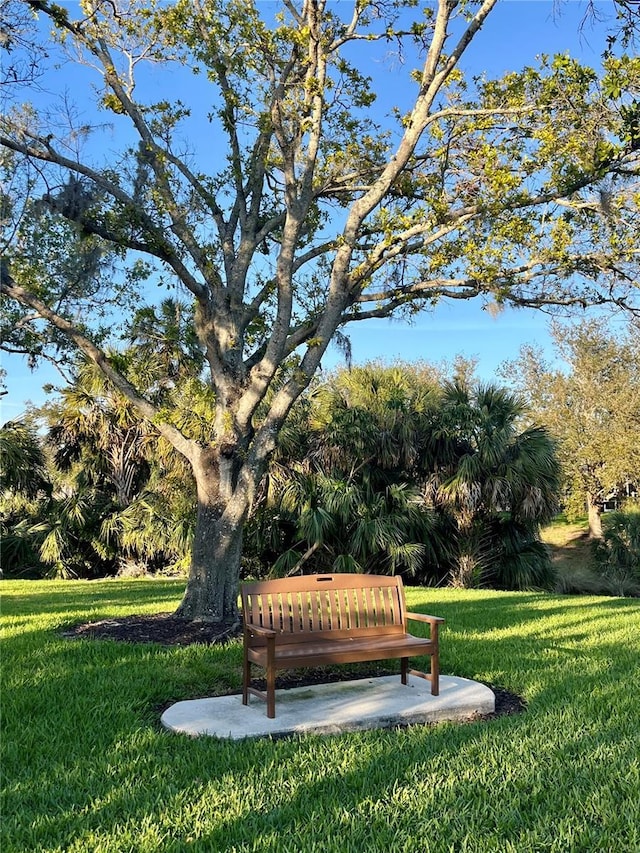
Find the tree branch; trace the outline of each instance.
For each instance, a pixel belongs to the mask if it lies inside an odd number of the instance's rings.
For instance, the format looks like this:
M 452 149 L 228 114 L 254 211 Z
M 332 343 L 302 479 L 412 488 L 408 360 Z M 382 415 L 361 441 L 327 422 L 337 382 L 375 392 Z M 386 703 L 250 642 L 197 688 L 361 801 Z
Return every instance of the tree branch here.
M 188 439 L 174 426 L 162 420 L 160 411 L 148 400 L 139 393 L 130 382 L 111 365 L 105 353 L 99 348 L 75 326 L 65 318 L 55 312 L 24 288 L 17 284 L 9 272 L 7 264 L 3 260 L 0 264 L 0 292 L 23 305 L 31 308 L 71 340 L 98 368 L 101 372 L 135 407 L 140 414 L 154 425 L 157 430 L 179 451 L 190 461 L 195 460 L 196 444 Z

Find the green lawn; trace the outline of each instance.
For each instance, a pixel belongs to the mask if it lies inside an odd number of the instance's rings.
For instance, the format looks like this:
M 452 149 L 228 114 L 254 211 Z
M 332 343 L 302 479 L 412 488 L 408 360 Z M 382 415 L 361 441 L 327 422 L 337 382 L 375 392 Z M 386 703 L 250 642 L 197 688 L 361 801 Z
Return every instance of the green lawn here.
M 393 851 L 514 851 L 589 851 L 627 853 L 640 850 L 640 607 L 637 600 L 485 591 L 409 589 L 409 606 L 447 617 L 442 637 L 442 671 L 494 683 L 522 695 L 529 705 L 526 713 L 493 721 L 319 737 L 233 742 L 173 735 L 159 727 L 159 708 L 174 700 L 239 690 L 241 649 L 237 641 L 222 648 L 170 648 L 62 638 L 59 631 L 66 624 L 126 614 L 174 609 L 182 588 L 175 580 L 103 581 L 99 582 L 2 582 L 2 831 L 0 850 L 9 851 L 293 851 Z

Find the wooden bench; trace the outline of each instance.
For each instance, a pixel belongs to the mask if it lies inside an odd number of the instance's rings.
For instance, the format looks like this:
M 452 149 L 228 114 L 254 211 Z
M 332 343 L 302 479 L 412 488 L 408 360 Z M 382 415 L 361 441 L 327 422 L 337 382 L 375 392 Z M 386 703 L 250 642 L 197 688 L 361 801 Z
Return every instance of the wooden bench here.
M 407 611 L 401 577 L 349 574 L 327 574 L 306 576 L 243 584 L 241 589 L 244 626 L 243 702 L 247 706 L 250 693 L 267 701 L 267 717 L 275 718 L 275 680 L 277 671 L 304 667 L 401 658 L 401 684 L 407 684 L 409 674 L 429 679 L 433 696 L 439 694 L 439 661 L 438 628 L 444 619 Z M 266 672 L 266 693 L 251 686 L 251 664 L 261 666 Z M 408 669 L 409 656 L 430 655 L 430 674 Z M 430 638 L 416 637 L 406 631 L 408 619 L 430 624 Z

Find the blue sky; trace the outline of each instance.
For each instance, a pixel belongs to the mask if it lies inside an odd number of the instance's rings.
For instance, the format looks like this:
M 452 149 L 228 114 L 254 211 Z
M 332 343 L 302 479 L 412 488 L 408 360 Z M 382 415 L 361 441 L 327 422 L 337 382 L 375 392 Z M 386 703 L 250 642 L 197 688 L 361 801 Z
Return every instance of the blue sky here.
M 346 329 L 351 339 L 353 359 L 356 363 L 378 358 L 389 360 L 408 360 L 421 359 L 434 362 L 453 359 L 458 354 L 477 359 L 480 379 L 490 380 L 501 362 L 515 357 L 523 344 L 535 344 L 548 349 L 550 342 L 545 315 L 531 310 L 507 310 L 495 317 L 484 311 L 478 302 L 458 302 L 439 305 L 432 313 L 420 313 L 412 326 L 400 321 L 366 321 Z M 488 76 L 496 76 L 534 62 L 539 53 L 569 52 L 591 65 L 597 65 L 608 24 L 612 23 L 614 8 L 610 1 L 597 6 L 604 21 L 588 21 L 581 27 L 587 6 L 582 0 L 568 0 L 558 5 L 551 0 L 502 0 L 465 56 L 462 67 L 472 73 L 486 72 Z M 2 365 L 7 372 L 6 383 L 9 393 L 0 400 L 0 420 L 4 421 L 21 415 L 28 400 L 37 405 L 47 399 L 41 390 L 44 383 L 60 383 L 60 376 L 51 368 L 46 366 L 32 373 L 22 358 L 2 354 Z M 377 100 L 382 112 L 410 93 L 410 88 L 405 82 L 406 70 L 379 55 L 361 70 L 385 82 Z M 331 368 L 340 363 L 343 356 L 333 347 L 323 361 L 323 368 Z

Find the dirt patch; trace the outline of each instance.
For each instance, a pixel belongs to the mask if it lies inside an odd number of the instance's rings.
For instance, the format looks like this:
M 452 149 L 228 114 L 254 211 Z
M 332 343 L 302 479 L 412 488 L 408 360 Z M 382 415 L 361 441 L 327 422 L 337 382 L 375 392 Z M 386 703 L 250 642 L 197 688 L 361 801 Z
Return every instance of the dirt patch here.
M 183 646 L 197 643 L 209 645 L 223 643 L 241 635 L 241 626 L 236 623 L 219 624 L 188 622 L 177 618 L 170 613 L 108 619 L 76 625 L 62 631 L 65 637 L 109 640 L 130 643 L 150 643 Z M 372 664 L 344 667 L 339 671 L 322 668 L 312 668 L 282 673 L 277 679 L 276 686 L 281 689 L 359 678 L 383 676 L 395 672 L 382 664 Z M 494 719 L 498 717 L 520 713 L 526 709 L 526 703 L 521 697 L 496 685 L 486 684 L 495 694 L 495 713 L 483 715 L 481 719 Z M 258 679 L 256 685 L 261 686 Z
M 183 646 L 197 643 L 204 644 L 213 644 L 225 642 L 241 633 L 241 627 L 236 623 L 217 623 L 191 622 L 176 618 L 170 612 L 157 614 L 108 619 L 77 625 L 63 631 L 64 637 L 112 640 L 131 643 L 154 643 L 162 645 L 176 645 Z

